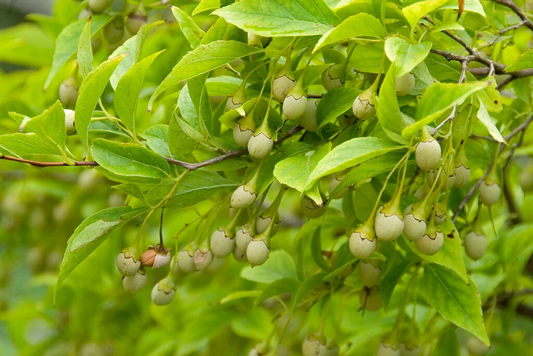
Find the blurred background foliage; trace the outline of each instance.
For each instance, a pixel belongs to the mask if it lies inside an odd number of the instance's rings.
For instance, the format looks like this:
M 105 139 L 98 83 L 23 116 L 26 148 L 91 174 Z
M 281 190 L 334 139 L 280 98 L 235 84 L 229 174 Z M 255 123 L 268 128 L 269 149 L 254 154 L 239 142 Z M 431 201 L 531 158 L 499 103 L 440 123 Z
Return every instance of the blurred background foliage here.
M 144 355 L 246 355 L 251 347 L 267 338 L 272 331 L 280 336 L 286 320 L 275 319 L 286 299 L 268 299 L 254 309 L 253 299 L 222 300 L 233 292 L 265 288 L 261 275 L 228 258 L 223 266 L 211 266 L 207 271 L 179 278 L 175 301 L 168 306 L 158 307 L 151 304 L 149 287 L 132 297 L 124 291 L 115 263 L 118 251 L 132 243 L 137 233 L 139 220 L 133 221 L 110 238 L 77 268 L 61 287 L 54 307 L 53 291 L 66 241 L 82 220 L 102 208 L 122 205 L 125 197 L 111 188 L 113 184 L 91 169 L 53 168 L 40 169 L 6 161 L 0 161 L 0 355 Z M 518 184 L 526 166 L 531 167 L 532 137 L 526 137 L 526 142 L 510 171 L 512 188 L 527 223 L 495 235 L 488 215 L 484 229 L 490 242 L 487 254 L 481 261 L 474 262 L 465 257 L 467 267 L 479 289 L 487 311 L 494 309 L 486 323 L 493 345 L 490 355 L 532 355 L 533 348 L 533 301 L 528 293 L 511 299 L 513 291 L 533 289 L 531 254 L 533 234 L 533 194 Z M 8 110 L 32 116 L 39 114 L 57 100 L 59 84 L 75 70 L 72 65 L 64 67 L 44 93 L 42 88 L 50 70 L 57 35 L 81 10 L 80 3 L 72 0 L 54 0 L 49 13 L 33 13 L 46 8 L 41 0 L 28 0 L 25 7 L 5 1 L 0 4 L 0 93 L 0 134 L 15 132 L 18 125 L 8 116 Z M 394 293 L 388 311 L 361 313 L 358 295 L 354 293 L 334 294 L 326 327 L 326 335 L 341 322 L 339 340 L 352 345 L 350 350 L 358 355 L 373 355 L 384 334 L 391 330 L 405 287 L 400 284 Z M 138 122 L 148 126 L 165 122 L 177 97 L 171 95 L 163 100 L 173 104 L 159 106 L 155 113 L 147 114 L 145 109 L 150 95 L 177 62 L 190 48 L 168 8 L 155 6 L 149 10 L 149 22 L 164 19 L 168 24 L 154 30 L 143 45 L 143 53 L 150 54 L 165 49 L 148 74 L 137 112 Z M 436 311 L 418 304 L 416 311 L 416 327 L 435 343 L 435 355 L 465 355 L 469 335 L 437 316 Z M 266 267 L 283 270 L 292 265 L 295 248 L 293 242 L 303 221 L 294 213 L 299 200 L 298 194 L 292 193 L 284 201 L 281 213 L 284 227 L 273 241 L 273 253 Z M 298 355 L 302 339 L 319 327 L 323 306 L 320 302 L 305 310 L 298 310 L 288 327 L 280 354 Z M 197 217 L 193 208 L 182 211 L 166 210 L 163 234 L 167 241 L 188 222 Z M 322 243 L 325 250 L 338 246 L 345 230 L 326 226 Z M 354 199 L 374 201 L 380 185 L 367 185 Z M 497 232 L 505 225 L 502 203 L 492 210 Z M 191 14 L 199 2 L 183 0 L 168 2 Z M 205 31 L 216 20 L 204 13 L 194 17 Z M 164 277 L 165 271 L 149 273 L 148 287 Z M 355 272 L 346 281 L 346 285 L 360 289 L 362 285 Z M 148 228 L 148 236 L 157 243 L 158 225 L 155 221 Z M 99 62 L 107 57 L 110 49 L 104 44 L 95 56 Z M 315 268 L 307 246 L 304 253 L 309 264 L 303 267 L 311 272 Z M 207 201 L 196 207 L 201 213 L 208 210 L 217 202 Z M 112 92 L 103 95 L 104 103 L 112 103 Z M 341 211 L 340 200 L 330 206 Z M 408 316 L 413 317 L 412 305 L 406 309 Z M 123 1 L 115 1 L 113 7 L 119 9 Z M 511 48 L 501 56 L 513 56 Z M 31 7 L 32 3 L 39 3 L 39 9 Z M 144 1 L 148 6 L 159 1 Z M 501 299 L 488 298 L 497 294 Z

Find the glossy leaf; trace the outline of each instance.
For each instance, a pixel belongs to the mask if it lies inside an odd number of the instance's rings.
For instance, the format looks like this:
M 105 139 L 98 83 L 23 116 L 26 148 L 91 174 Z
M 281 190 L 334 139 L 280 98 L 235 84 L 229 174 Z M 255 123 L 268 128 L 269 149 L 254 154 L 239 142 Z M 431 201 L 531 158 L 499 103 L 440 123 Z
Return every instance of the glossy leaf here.
M 432 46 L 431 42 L 424 42 L 413 44 L 399 37 L 389 37 L 385 43 L 385 51 L 391 62 L 394 62 L 397 69 L 396 76 L 400 77 L 410 72 L 420 63 L 426 58 L 429 53 Z
M 78 41 L 77 58 L 79 69 L 83 79 L 87 74 L 93 70 L 93 56 L 91 40 L 91 34 L 90 30 L 91 18 L 88 18 L 86 23 L 82 31 Z
M 241 272 L 241 277 L 248 280 L 260 283 L 265 283 L 269 284 L 275 281 L 285 278 L 296 278 L 296 268 L 292 257 L 284 250 L 276 250 L 271 252 L 267 261 L 263 265 L 252 268 L 253 267 L 244 267 Z
M 171 9 L 174 16 L 178 22 L 182 32 L 193 49 L 197 48 L 200 44 L 202 39 L 205 35 L 205 32 L 199 28 L 199 26 L 184 12 L 178 7 L 172 5 Z

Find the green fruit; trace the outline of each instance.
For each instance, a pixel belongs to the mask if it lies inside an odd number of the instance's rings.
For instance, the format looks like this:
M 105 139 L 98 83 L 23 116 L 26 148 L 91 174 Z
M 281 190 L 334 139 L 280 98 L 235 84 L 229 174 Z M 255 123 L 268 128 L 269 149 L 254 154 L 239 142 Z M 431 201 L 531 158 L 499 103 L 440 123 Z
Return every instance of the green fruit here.
M 248 245 L 252 240 L 255 236 L 255 234 L 251 226 L 252 222 L 241 227 L 237 232 L 235 237 L 236 245 L 237 248 L 244 252 L 247 249 Z
M 358 119 L 363 120 L 368 120 L 376 114 L 375 105 L 375 93 L 371 87 L 360 94 L 354 101 L 352 108 L 354 114 Z
M 195 265 L 197 271 L 201 271 L 207 268 L 213 261 L 213 253 L 208 249 L 204 247 L 203 247 L 196 250 L 193 258 Z
M 303 89 L 301 80 L 298 81 L 291 89 L 288 93 L 283 102 L 283 112 L 287 119 L 291 120 L 295 120 L 299 118 L 303 115 L 306 110 L 307 106 L 307 95 Z
M 72 135 L 76 133 L 75 122 L 75 112 L 72 110 L 68 109 L 64 109 L 65 117 L 65 122 L 66 134 L 68 135 Z
M 103 33 L 105 38 L 109 44 L 116 44 L 120 42 L 123 38 L 125 33 L 124 28 L 124 21 L 122 17 L 118 16 L 110 22 L 104 26 Z
M 300 203 L 301 210 L 304 216 L 313 219 L 317 218 L 323 215 L 325 211 L 326 208 L 325 203 L 320 204 L 316 204 L 315 201 L 306 195 L 304 195 L 301 200 Z
M 245 251 L 237 246 L 235 246 L 235 248 L 233 252 L 233 255 L 236 261 L 239 262 L 243 263 L 248 262 Z
M 78 19 L 83 19 L 91 17 L 93 15 L 93 11 L 89 8 L 85 8 L 83 9 L 82 9 L 78 16 Z
M 141 262 L 139 258 L 139 254 L 138 250 L 134 247 L 128 247 L 119 254 L 117 258 L 117 267 L 120 273 L 124 276 L 133 276 L 138 271 L 141 266 Z
M 240 107 L 246 102 L 245 87 L 243 83 L 235 92 L 231 94 L 226 103 L 226 109 L 227 111 L 239 108 Z M 252 121 L 253 123 L 253 119 L 252 117 Z
M 259 35 L 251 34 L 253 33 L 248 33 L 248 45 L 252 47 L 256 47 L 261 48 L 263 47 L 261 38 Z
M 225 262 L 225 258 L 214 257 L 212 263 L 208 266 L 206 270 L 210 272 L 215 272 L 221 269 Z
M 418 347 L 413 345 L 400 344 L 400 355 L 403 356 L 418 356 L 420 351 Z
M 520 177 L 520 185 L 523 191 L 525 192 L 529 192 L 533 190 L 533 166 L 528 167 L 530 168 L 525 169 L 522 173 Z
M 376 356 L 400 356 L 400 349 L 398 348 L 394 348 L 393 345 L 384 342 L 379 345 L 379 346 L 376 353 Z
M 261 159 L 265 157 L 269 154 L 272 149 L 274 142 L 269 128 L 267 123 L 262 125 L 258 128 L 256 130 L 248 142 L 248 151 L 251 156 L 257 159 Z
M 406 74 L 400 77 L 396 78 L 396 89 L 397 95 L 402 96 L 408 95 L 414 87 L 415 85 L 415 78 L 413 74 L 411 73 L 406 73 Z
M 122 282 L 123 280 L 123 286 L 126 292 L 133 294 L 136 293 L 142 289 L 146 283 L 146 274 L 145 270 L 141 268 L 132 276 L 124 276 Z
M 404 229 L 404 223 L 403 216 L 397 205 L 390 205 L 387 203 L 379 208 L 374 222 L 375 230 L 376 235 L 380 241 L 392 241 L 398 238 L 401 234 Z
M 296 82 L 294 74 L 291 69 L 290 60 L 288 60 L 284 66 L 276 75 L 273 81 L 272 92 L 275 99 L 280 102 L 284 102 L 285 98 Z
M 487 247 L 487 240 L 484 234 L 482 234 L 482 231 L 470 231 L 465 237 L 464 242 L 465 250 L 468 256 L 475 261 L 481 259 L 485 254 Z
M 467 158 L 464 149 L 460 149 L 455 159 L 455 170 L 456 178 L 454 186 L 457 188 L 461 188 L 469 182 L 470 178 L 470 166 Z
M 482 356 L 488 353 L 489 349 L 483 342 L 476 337 L 472 336 L 469 341 L 467 345 L 467 348 L 470 354 L 478 356 Z
M 104 11 L 106 9 L 112 4 L 113 0 L 88 0 L 88 3 L 91 10 L 96 13 L 100 13 Z
M 187 247 L 183 249 L 179 252 L 178 257 L 177 265 L 178 265 L 180 270 L 188 274 L 193 273 L 197 271 L 194 259 L 194 254 L 195 254 L 194 250 L 191 251 L 192 247 L 191 246 L 187 246 Z
M 248 245 L 246 251 L 246 257 L 252 266 L 256 266 L 264 264 L 268 258 L 270 250 L 270 248 L 262 238 L 254 238 Z
M 147 24 L 147 16 L 141 11 L 137 11 L 130 13 L 126 19 L 125 24 L 125 26 L 127 30 L 130 34 L 135 35 L 143 25 Z
M 234 127 L 233 132 L 233 137 L 235 141 L 239 146 L 243 147 L 247 147 L 251 137 L 253 136 L 256 129 L 255 124 L 251 113 L 243 117 L 237 121 Z
M 359 274 L 361 282 L 367 287 L 372 287 L 376 286 L 379 282 L 381 275 L 382 270 L 381 269 L 381 264 L 379 260 L 370 260 L 366 261 L 361 261 L 359 269 Z
M 333 197 L 333 193 L 335 190 L 340 184 L 344 179 L 346 175 L 342 174 L 340 174 L 332 179 L 329 184 L 328 187 L 328 191 L 331 199 L 341 199 L 345 197 L 348 193 L 349 191 L 349 187 L 346 187 L 341 190 L 336 194 Z
M 497 203 L 500 197 L 501 193 L 501 186 L 499 182 L 499 179 L 494 168 L 489 175 L 484 180 L 479 187 L 479 193 L 481 202 L 485 205 L 489 207 Z
M 377 246 L 377 240 L 374 233 L 373 229 L 366 224 L 354 230 L 349 239 L 349 248 L 353 255 L 357 258 L 363 259 L 369 257 L 375 250 Z
M 366 287 L 360 291 L 359 300 L 362 308 L 369 311 L 376 311 L 382 308 L 382 301 L 380 296 L 378 287 L 366 288 Z
M 422 237 L 414 242 L 416 249 L 421 253 L 427 255 L 433 255 L 437 253 L 441 249 L 444 242 L 444 238 L 443 234 L 441 230 L 434 227 L 430 226 Z
M 256 233 L 261 234 L 266 231 L 271 222 L 273 217 L 270 215 L 262 213 L 257 219 L 256 222 Z M 270 236 L 271 237 L 275 236 L 279 230 L 280 218 L 278 213 L 276 211 L 274 223 L 272 225 Z
M 328 92 L 336 88 L 341 87 L 344 85 L 346 77 L 346 64 L 345 62 L 333 65 L 327 68 L 322 74 L 321 80 L 324 87 Z
M 61 83 L 59 90 L 59 98 L 65 108 L 71 108 L 75 107 L 78 96 L 78 87 L 75 82 L 74 78 L 71 77 Z
M 246 184 L 244 184 L 237 188 L 232 195 L 230 205 L 230 207 L 239 209 L 243 209 L 253 204 L 255 200 L 257 195 L 254 188 Z
M 328 346 L 325 339 L 318 335 L 308 335 L 304 340 L 302 344 L 302 352 L 303 356 L 334 356 L 338 355 L 338 348 L 334 346 Z
M 436 168 L 440 161 L 441 155 L 441 148 L 439 143 L 430 135 L 428 131 L 424 128 L 422 131 L 422 137 L 416 148 L 415 154 L 416 162 L 420 169 L 427 171 Z
M 306 130 L 310 132 L 315 132 L 318 127 L 316 117 L 317 108 L 320 101 L 320 99 L 312 98 L 307 100 L 306 108 L 304 112 L 298 119 L 299 125 L 303 127 Z
M 175 286 L 171 276 L 170 276 L 163 279 L 156 284 L 152 290 L 151 294 L 152 302 L 156 305 L 160 306 L 168 304 L 173 300 L 175 293 Z
M 445 222 L 447 218 L 447 207 L 446 202 L 443 201 L 435 206 L 435 222 L 437 225 L 441 224 Z
M 210 246 L 212 252 L 215 257 L 222 258 L 229 256 L 233 251 L 235 247 L 235 242 L 234 233 L 230 230 L 225 230 L 222 228 L 220 228 L 214 232 L 211 237 L 211 242 Z
M 408 206 L 404 212 L 404 235 L 411 241 L 416 241 L 422 238 L 426 232 L 427 224 L 424 212 L 424 207 L 417 204 Z

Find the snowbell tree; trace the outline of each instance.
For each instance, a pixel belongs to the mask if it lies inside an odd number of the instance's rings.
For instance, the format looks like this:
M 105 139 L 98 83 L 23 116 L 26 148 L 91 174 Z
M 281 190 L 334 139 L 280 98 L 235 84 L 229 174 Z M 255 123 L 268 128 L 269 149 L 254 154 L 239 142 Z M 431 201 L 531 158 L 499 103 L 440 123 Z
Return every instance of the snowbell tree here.
M 62 199 L 53 210 L 56 226 L 70 231 L 55 285 L 56 303 L 70 287 L 74 268 L 78 279 L 89 278 L 111 263 L 107 297 L 120 304 L 132 299 L 116 289 L 139 294 L 139 305 L 128 320 L 134 324 L 148 301 L 169 311 L 180 310 L 180 332 L 158 338 L 178 341 L 167 346 L 168 354 L 243 355 L 459 355 L 460 344 L 476 355 L 513 349 L 513 355 L 531 352 L 532 311 L 526 300 L 531 287 L 532 217 L 529 207 L 533 201 L 532 131 L 527 129 L 533 118 L 531 79 L 533 68 L 531 2 L 506 0 L 451 0 L 401 1 L 317 0 L 87 1 L 57 0 L 51 17 L 33 16 L 31 31 L 24 32 L 21 24 L 3 37 L 0 60 L 39 68 L 38 73 L 22 70 L 27 79 L 25 86 L 1 73 L 0 81 L 8 87 L 1 102 L 0 168 L 7 173 L 23 168 L 36 180 L 54 180 L 54 172 L 79 175 L 77 192 L 58 186 Z M 5 221 L 16 224 L 20 200 L 13 189 L 20 178 L 2 177 Z M 84 220 L 74 229 L 64 217 L 78 205 L 97 194 L 109 199 L 110 209 L 97 204 L 83 211 Z M 198 287 L 217 301 L 198 298 Z M 40 202 L 25 207 L 35 214 Z M 143 320 L 145 331 L 154 326 Z M 16 47 L 17 40 L 30 45 Z

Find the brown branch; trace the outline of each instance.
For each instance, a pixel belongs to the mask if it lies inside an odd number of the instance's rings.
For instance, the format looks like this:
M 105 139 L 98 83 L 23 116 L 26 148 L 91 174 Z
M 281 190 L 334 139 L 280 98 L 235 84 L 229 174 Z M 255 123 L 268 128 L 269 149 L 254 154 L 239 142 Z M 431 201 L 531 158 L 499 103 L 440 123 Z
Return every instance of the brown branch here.
M 452 121 L 455 119 L 457 110 L 457 105 L 454 105 L 451 114 L 445 119 L 433 130 L 431 134 L 434 135 L 438 132 L 440 128 L 446 124 L 447 122 Z M 467 62 L 465 61 L 461 61 L 461 74 L 459 80 L 458 79 L 458 84 L 460 84 L 464 82 L 466 78 Z
M 98 163 L 91 161 L 75 161 L 72 165 L 65 162 L 42 162 L 25 159 L 15 157 L 11 156 L 4 155 L 0 157 L 0 159 L 29 164 L 36 167 L 47 167 L 70 166 L 97 166 Z
M 507 7 L 511 9 L 522 19 L 526 26 L 527 25 L 533 32 L 533 23 L 520 9 L 512 0 L 491 0 L 497 3 Z

